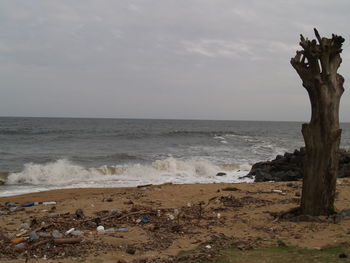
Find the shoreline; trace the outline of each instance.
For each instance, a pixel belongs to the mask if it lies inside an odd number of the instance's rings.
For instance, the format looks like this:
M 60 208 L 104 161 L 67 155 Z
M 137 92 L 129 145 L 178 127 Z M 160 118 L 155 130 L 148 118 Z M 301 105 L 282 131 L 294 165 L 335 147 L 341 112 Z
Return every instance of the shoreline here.
M 80 258 L 88 262 L 116 262 L 120 260 L 127 262 L 143 258 L 153 259 L 158 257 L 165 260 L 170 257 L 175 257 L 182 251 L 203 249 L 210 244 L 209 252 L 222 247 L 222 242 L 234 242 L 253 247 L 274 245 L 281 241 L 287 245 L 321 249 L 323 247 L 350 241 L 346 229 L 350 229 L 350 220 L 344 220 L 336 224 L 329 222 L 292 222 L 284 220 L 275 220 L 272 214 L 282 212 L 299 205 L 301 182 L 271 182 L 267 183 L 223 183 L 201 184 L 169 184 L 122 188 L 87 188 L 54 190 L 0 198 L 1 211 L 6 202 L 17 202 L 21 203 L 53 201 L 58 203 L 53 206 L 39 205 L 25 208 L 21 211 L 13 212 L 0 216 L 1 233 L 9 237 L 14 237 L 19 231 L 20 225 L 35 219 L 39 224 L 52 222 L 56 227 L 47 230 L 49 232 L 56 228 L 62 232 L 74 227 L 78 230 L 84 232 L 83 243 L 71 246 L 72 250 L 67 244 L 67 255 L 63 257 L 53 256 L 50 262 L 70 262 L 74 259 Z M 99 223 L 107 227 L 127 227 L 128 231 L 124 233 L 116 233 L 96 235 L 96 224 L 87 225 L 75 217 L 77 209 L 82 209 L 86 219 L 106 217 L 112 211 L 120 211 L 121 215 L 112 220 L 103 220 Z M 350 207 L 350 179 L 343 179 L 337 187 L 338 195 L 336 202 L 337 211 Z M 39 249 L 37 262 L 47 262 L 40 253 L 54 253 L 54 251 L 46 252 Z M 3 262 L 18 262 L 18 259 L 7 258 L 0 254 Z M 179 221 L 171 219 L 177 209 L 180 213 Z M 146 216 L 150 222 L 143 223 L 137 221 Z M 55 213 L 60 216 L 49 218 L 49 213 Z M 89 244 L 93 244 L 87 251 L 83 249 Z M 199 206 L 203 215 L 198 216 Z M 4 242 L 2 246 L 13 247 Z M 130 254 L 130 247 L 135 250 Z M 161 216 L 156 215 L 159 209 Z

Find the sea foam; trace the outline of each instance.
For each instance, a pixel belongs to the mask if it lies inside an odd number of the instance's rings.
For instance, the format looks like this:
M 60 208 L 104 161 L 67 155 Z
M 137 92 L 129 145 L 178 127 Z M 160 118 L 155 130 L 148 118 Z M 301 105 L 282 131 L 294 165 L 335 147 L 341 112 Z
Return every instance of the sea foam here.
M 200 183 L 227 182 L 232 183 L 237 182 L 252 181 L 249 179 L 238 179 L 247 173 L 250 167 L 246 165 L 240 166 L 236 166 L 234 170 L 227 168 L 231 166 L 217 166 L 206 160 L 191 160 L 185 161 L 170 157 L 166 159 L 154 161 L 152 164 L 128 164 L 112 166 L 103 166 L 96 168 L 85 168 L 70 161 L 65 159 L 61 159 L 54 162 L 43 164 L 37 164 L 31 163 L 25 164 L 23 171 L 16 173 L 12 173 L 7 177 L 6 185 L 13 185 L 24 184 L 34 186 L 48 186 L 48 188 L 87 187 L 130 187 L 145 184 L 160 184 L 170 182 L 178 184 L 189 183 Z M 219 172 L 225 172 L 226 176 L 215 176 Z

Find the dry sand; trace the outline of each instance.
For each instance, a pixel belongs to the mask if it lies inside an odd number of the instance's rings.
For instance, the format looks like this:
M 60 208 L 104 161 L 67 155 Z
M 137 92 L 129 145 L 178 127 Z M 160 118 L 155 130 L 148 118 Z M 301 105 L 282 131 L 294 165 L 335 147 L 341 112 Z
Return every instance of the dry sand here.
M 38 257 L 34 262 L 74 262 L 78 261 L 91 262 L 130 262 L 137 259 L 154 258 L 166 259 L 177 255 L 181 251 L 193 250 L 212 251 L 219 249 L 227 244 L 233 244 L 243 248 L 274 245 L 281 243 L 310 248 L 317 248 L 349 241 L 350 220 L 343 220 L 338 223 L 328 222 L 292 222 L 285 220 L 275 220 L 272 213 L 279 213 L 299 205 L 300 182 L 290 183 L 263 183 L 175 185 L 169 184 L 137 188 L 85 189 L 74 189 L 58 190 L 0 198 L 1 210 L 6 202 L 17 202 L 23 204 L 28 202 L 57 201 L 56 207 L 40 205 L 26 208 L 22 211 L 13 212 L 0 217 L 1 232 L 12 239 L 19 230 L 20 225 L 25 222 L 32 223 L 32 229 L 37 228 L 44 221 L 46 225 L 54 224 L 46 230 L 50 234 L 54 228 L 63 232 L 73 227 L 84 232 L 83 242 L 73 245 L 54 246 L 46 244 L 30 249 L 31 256 L 25 251 L 18 251 L 15 258 L 8 258 L 4 250 L 13 251 L 13 245 L 1 240 L 0 245 L 3 250 L 0 254 L 1 262 L 24 262 L 27 256 L 32 261 L 33 255 Z M 338 193 L 336 203 L 337 210 L 350 208 L 350 180 L 344 178 L 337 186 Z M 106 227 L 128 227 L 129 231 L 100 235 L 96 235 L 96 222 L 96 217 L 102 220 L 100 224 Z M 77 209 L 82 209 L 85 215 L 85 219 L 77 219 L 75 213 Z M 137 222 L 142 216 L 151 220 L 147 223 Z M 52 212 L 61 214 L 57 217 L 47 217 Z M 173 209 L 177 209 L 181 213 L 177 219 Z M 234 187 L 233 191 L 223 191 L 228 187 Z M 284 192 L 271 192 L 271 190 L 280 190 Z M 122 211 L 121 215 L 112 211 Z

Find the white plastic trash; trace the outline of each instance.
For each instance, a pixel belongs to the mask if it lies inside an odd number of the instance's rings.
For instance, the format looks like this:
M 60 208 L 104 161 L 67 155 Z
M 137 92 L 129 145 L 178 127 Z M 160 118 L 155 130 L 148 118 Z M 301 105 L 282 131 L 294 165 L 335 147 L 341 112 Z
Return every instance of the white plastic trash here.
M 65 232 L 65 235 L 67 235 L 71 234 L 74 230 L 75 232 L 75 228 L 73 228 L 69 229 L 69 230 Z
M 102 227 L 101 225 L 96 228 L 98 234 L 104 234 L 105 233 L 105 229 L 103 225 Z
M 47 202 L 42 202 L 43 205 L 54 205 L 58 204 L 54 201 L 51 201 Z

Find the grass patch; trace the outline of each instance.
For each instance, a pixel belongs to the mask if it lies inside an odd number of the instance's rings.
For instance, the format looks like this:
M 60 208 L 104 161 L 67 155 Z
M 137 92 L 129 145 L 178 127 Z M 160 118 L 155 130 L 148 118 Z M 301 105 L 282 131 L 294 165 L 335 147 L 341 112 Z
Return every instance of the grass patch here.
M 301 263 L 316 263 L 331 262 L 337 263 L 350 262 L 350 244 L 344 244 L 337 246 L 331 247 L 319 250 L 311 249 L 306 249 L 295 247 L 273 247 L 261 248 L 250 250 L 242 251 L 236 248 L 226 249 L 223 251 L 226 256 L 219 258 L 209 262 L 224 263 L 290 263 L 294 262 Z M 341 254 L 344 257 L 340 257 Z M 349 256 L 345 257 L 344 255 Z

